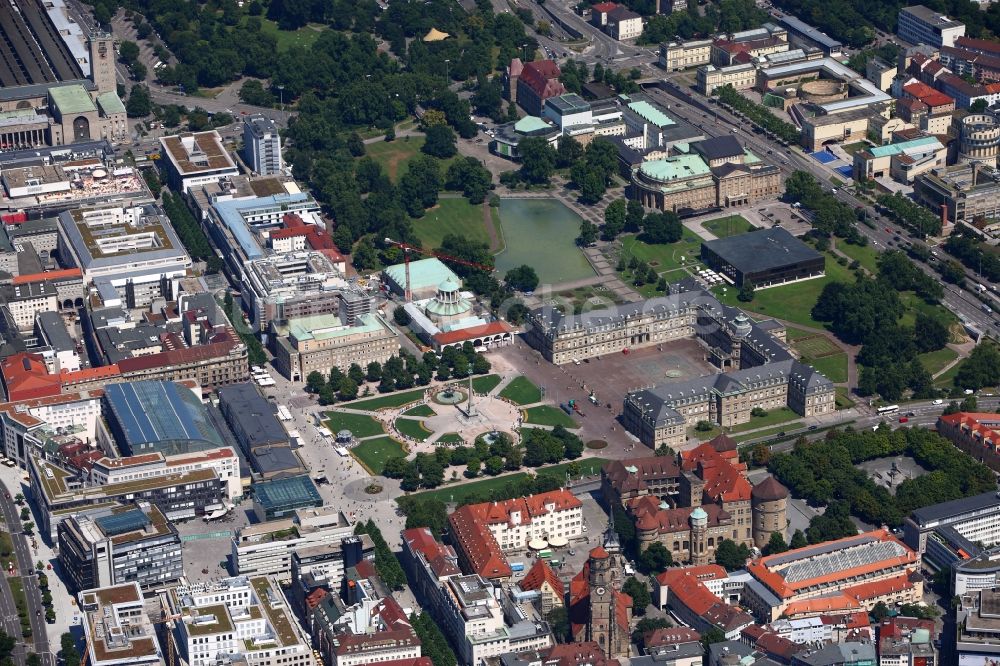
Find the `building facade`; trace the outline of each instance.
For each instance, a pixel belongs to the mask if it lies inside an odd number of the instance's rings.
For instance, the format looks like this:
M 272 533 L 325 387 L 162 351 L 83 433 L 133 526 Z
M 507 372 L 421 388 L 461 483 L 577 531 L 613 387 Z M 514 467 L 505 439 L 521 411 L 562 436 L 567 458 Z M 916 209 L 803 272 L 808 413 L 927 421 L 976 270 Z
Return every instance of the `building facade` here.
M 946 47 L 954 47 L 956 39 L 965 35 L 966 27 L 963 23 L 950 19 L 939 12 L 922 5 L 901 8 L 898 15 L 897 33 L 900 38 L 913 44 L 926 44 L 937 48 Z
M 180 539 L 176 529 L 155 506 L 144 502 L 133 505 L 120 505 L 112 509 L 85 516 L 72 516 L 58 525 L 59 561 L 69 579 L 71 592 L 136 582 L 144 589 L 151 589 L 179 579 L 184 574 Z
M 283 167 L 281 138 L 276 124 L 272 120 L 258 114 L 244 117 L 243 137 L 244 145 L 243 157 L 248 167 L 254 172 L 260 175 L 276 175 L 282 173 Z

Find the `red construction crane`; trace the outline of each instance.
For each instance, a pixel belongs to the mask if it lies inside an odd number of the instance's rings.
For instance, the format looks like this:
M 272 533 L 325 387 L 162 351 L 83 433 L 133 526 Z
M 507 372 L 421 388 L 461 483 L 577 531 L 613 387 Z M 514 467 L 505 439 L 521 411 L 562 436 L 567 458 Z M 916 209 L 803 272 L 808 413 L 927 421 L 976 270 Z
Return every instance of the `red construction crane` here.
M 412 301 L 412 295 L 410 285 L 410 253 L 414 252 L 454 262 L 483 270 L 487 272 L 491 272 L 495 269 L 489 266 L 469 261 L 452 256 L 399 241 L 395 241 L 387 237 L 384 240 L 385 243 L 399 247 L 403 251 L 404 257 L 405 278 L 404 293 L 404 297 L 407 302 Z

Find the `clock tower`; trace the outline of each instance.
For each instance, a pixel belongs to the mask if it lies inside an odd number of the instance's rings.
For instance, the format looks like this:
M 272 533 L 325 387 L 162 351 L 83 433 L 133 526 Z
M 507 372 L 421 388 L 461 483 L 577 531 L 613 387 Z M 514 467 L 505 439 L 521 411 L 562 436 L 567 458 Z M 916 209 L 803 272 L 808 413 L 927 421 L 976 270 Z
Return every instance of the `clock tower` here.
M 627 624 L 630 619 L 630 608 L 626 603 L 623 608 L 621 588 L 624 582 L 624 572 L 625 560 L 614 525 L 613 514 L 603 538 L 603 544 L 591 550 L 589 558 L 589 616 L 585 640 L 597 642 L 608 658 L 628 657 L 630 637 Z M 620 620 L 623 613 L 626 619 L 626 627 L 620 626 Z

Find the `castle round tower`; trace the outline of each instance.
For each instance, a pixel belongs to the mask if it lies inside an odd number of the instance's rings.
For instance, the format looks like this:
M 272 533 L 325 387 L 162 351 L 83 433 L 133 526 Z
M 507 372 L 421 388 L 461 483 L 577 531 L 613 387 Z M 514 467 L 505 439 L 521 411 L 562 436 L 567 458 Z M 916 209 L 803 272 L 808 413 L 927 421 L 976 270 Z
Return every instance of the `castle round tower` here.
M 785 537 L 787 522 L 787 502 L 789 495 L 788 490 L 770 474 L 766 479 L 753 487 L 751 494 L 752 534 L 755 546 L 762 549 L 767 545 L 773 532 L 779 532 Z
M 639 544 L 640 552 L 645 550 L 657 539 L 659 524 L 657 520 L 649 513 L 644 513 L 636 523 L 636 534 Z

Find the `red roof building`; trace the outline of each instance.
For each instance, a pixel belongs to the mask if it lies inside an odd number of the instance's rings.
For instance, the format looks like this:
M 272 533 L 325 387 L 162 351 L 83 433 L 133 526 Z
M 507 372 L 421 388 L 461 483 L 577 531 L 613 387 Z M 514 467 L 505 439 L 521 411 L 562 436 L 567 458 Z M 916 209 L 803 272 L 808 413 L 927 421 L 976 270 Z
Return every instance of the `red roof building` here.
M 512 328 L 503 321 L 497 320 L 483 324 L 439 333 L 434 336 L 433 340 L 436 351 L 441 352 L 444 348 L 452 346 L 461 348 L 467 340 L 478 350 L 486 350 L 511 344 L 513 340 Z
M 955 110 L 955 99 L 939 91 L 924 83 L 918 82 L 914 82 L 903 86 L 903 92 L 905 97 L 909 97 L 923 102 L 928 108 L 929 113 L 934 114 L 950 112 Z
M 518 104 L 530 115 L 540 116 L 545 99 L 562 95 L 567 92 L 565 86 L 558 80 L 562 72 L 553 60 L 542 60 L 525 63 L 517 80 L 517 92 L 516 96 Z
M 544 666 L 619 666 L 620 662 L 616 659 L 608 659 L 605 654 L 603 648 L 594 641 L 585 641 L 554 645 L 545 657 Z
M 995 471 L 1000 470 L 1000 415 L 992 413 L 960 412 L 939 417 L 937 424 L 938 433 L 951 441 L 956 447 L 982 461 Z
M 503 550 L 524 549 L 531 540 L 556 538 L 571 539 L 582 535 L 582 502 L 565 488 L 550 492 L 502 501 L 462 506 L 448 517 L 460 561 L 470 570 L 488 579 L 506 579 L 512 574 Z
M 41 354 L 22 352 L 3 359 L 0 363 L 0 367 L 7 396 L 7 400 L 11 402 L 60 395 L 61 391 L 61 385 L 58 375 L 50 375 Z
M 570 597 L 569 615 L 572 635 L 575 641 L 581 641 L 590 617 L 590 560 L 584 563 L 582 570 L 570 581 Z M 628 635 L 631 615 L 632 599 L 628 594 L 615 590 L 615 619 L 618 625 L 618 630 L 624 634 Z
M 544 616 L 554 608 L 565 606 L 565 589 L 562 582 L 545 559 L 537 558 L 523 580 L 518 584 L 522 591 L 536 591 L 540 594 L 539 605 Z

